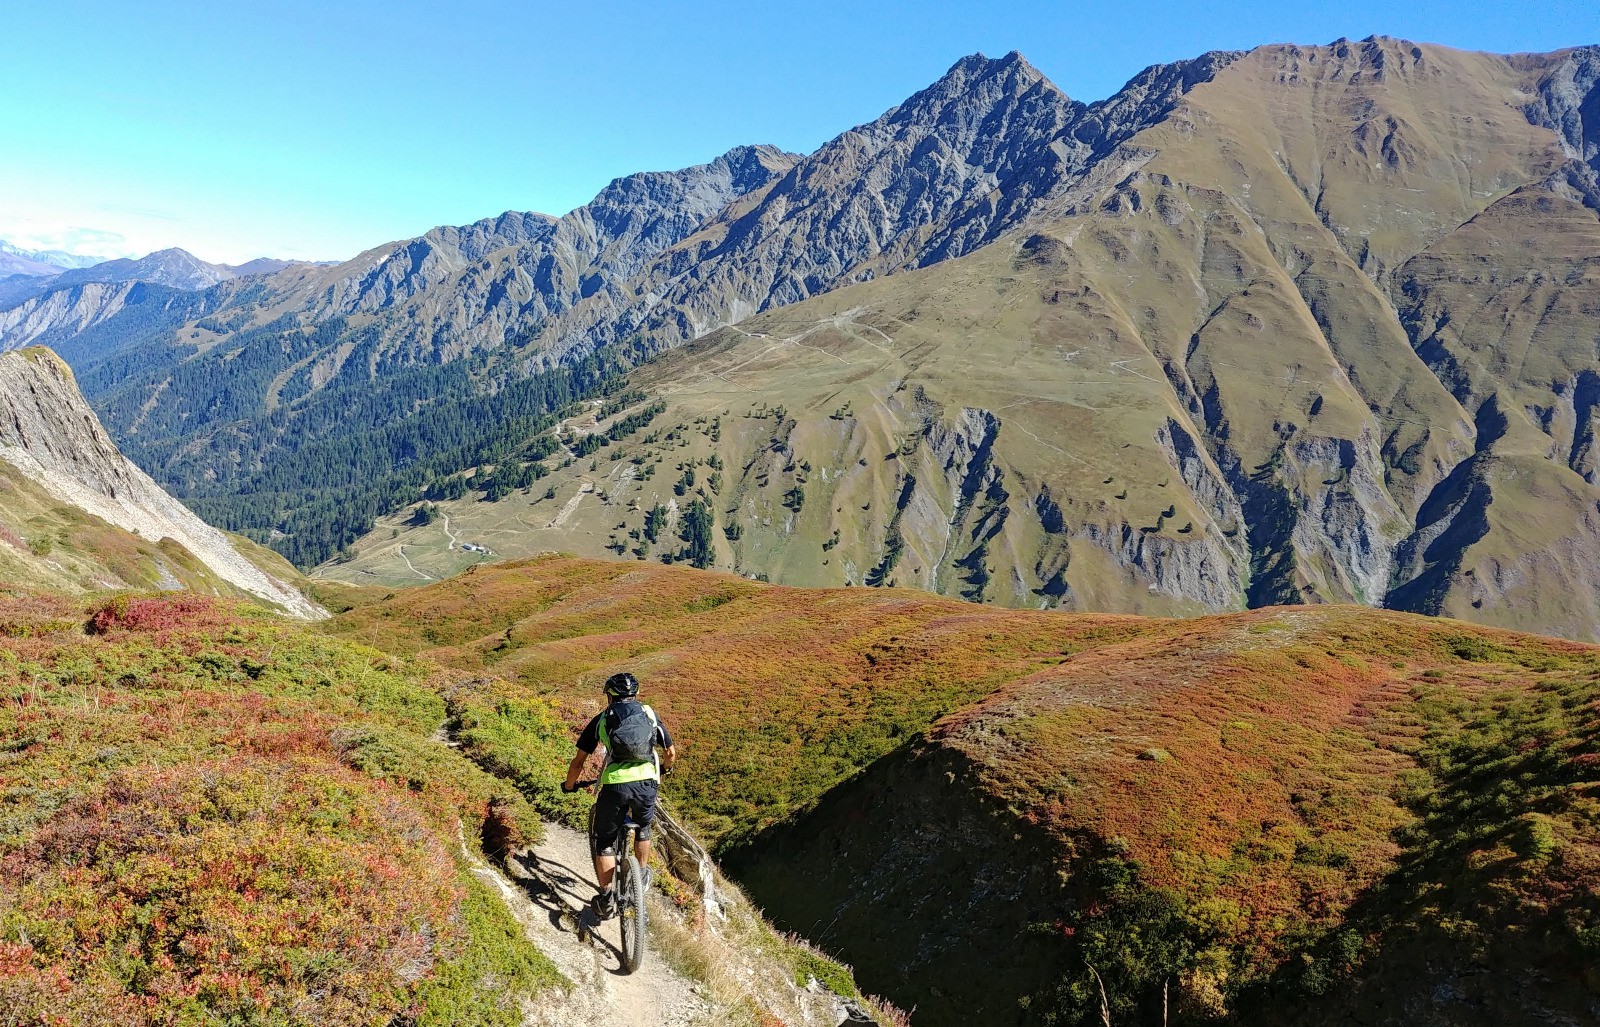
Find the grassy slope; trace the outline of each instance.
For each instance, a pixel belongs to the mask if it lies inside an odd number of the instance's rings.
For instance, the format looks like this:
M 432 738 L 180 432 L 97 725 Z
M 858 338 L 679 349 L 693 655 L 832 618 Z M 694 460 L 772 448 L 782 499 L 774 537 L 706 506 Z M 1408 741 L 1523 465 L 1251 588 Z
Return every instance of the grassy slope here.
M 1181 622 L 997 611 L 901 593 L 789 590 L 679 569 L 550 558 L 495 567 L 359 608 L 334 621 L 331 630 L 507 680 L 462 700 L 473 746 L 485 760 L 519 761 L 517 719 L 555 695 L 574 724 L 595 708 L 594 687 L 614 668 L 633 667 L 683 743 L 684 771 L 669 790 L 679 808 L 749 868 L 756 897 L 793 930 L 833 922 L 827 942 L 857 966 L 858 979 L 936 1024 L 961 1022 L 978 1008 L 1028 1018 L 1096 1016 L 1083 959 L 1104 971 L 1119 1016 L 1133 1015 L 1169 979 L 1182 1010 L 1273 1016 L 1317 999 L 1332 1015 L 1363 1004 L 1381 1018 L 1400 1015 L 1409 974 L 1507 1012 L 1531 1002 L 1571 1011 L 1594 999 L 1581 969 L 1600 922 L 1596 649 L 1356 607 L 1285 609 Z M 1022 903 L 989 893 L 1031 851 L 1063 876 L 1038 878 Z M 533 795 L 553 787 L 557 753 L 521 764 Z M 940 881 L 941 896 L 904 897 L 907 879 Z M 954 833 L 933 848 L 911 843 L 933 822 Z M 1472 976 L 1494 959 L 1519 970 L 1506 979 Z M 1006 943 L 1031 922 L 1055 923 L 1026 944 Z M 978 960 L 992 967 L 981 983 L 954 971 Z M 900 823 L 897 814 L 926 804 L 926 818 Z M 765 846 L 779 869 L 760 869 Z
M 475 845 L 491 799 L 501 795 L 520 830 L 537 831 L 537 820 L 512 791 L 430 738 L 446 711 L 420 668 L 375 651 L 287 626 L 247 606 L 231 607 L 197 597 L 125 598 L 94 606 L 6 590 L 0 597 L 0 736 L 6 740 L 0 760 L 0 864 L 0 1006 L 22 1022 L 81 1024 L 244 1022 L 366 1024 L 405 1015 L 421 1023 L 518 1024 L 520 1000 L 556 982 L 555 968 L 527 943 L 503 906 L 467 873 L 460 824 Z M 102 632 L 84 633 L 92 612 Z
M 1199 1002 L 1213 989 L 1243 1009 L 1327 993 L 1330 1020 L 1350 1009 L 1395 1016 L 1417 985 L 1392 993 L 1409 975 L 1439 984 L 1456 978 L 1463 1006 L 1483 1002 L 1509 1017 L 1529 1001 L 1575 1012 L 1589 1005 L 1600 982 L 1582 969 L 1600 942 L 1600 720 L 1600 649 L 1467 627 L 1459 623 L 1344 609 L 1271 611 L 1202 621 L 1091 653 L 1020 684 L 941 724 L 932 737 L 971 759 L 982 787 L 1067 842 L 1070 869 L 1093 875 L 1097 841 L 1136 870 L 1140 885 L 1176 897 L 1185 953 L 1153 954 L 1118 934 L 1119 905 L 1078 913 L 1079 953 L 1149 988 L 1165 973 L 1185 978 L 1185 998 Z M 1473 967 L 1495 966 L 1504 976 L 1488 983 L 1471 981 Z M 1529 988 L 1518 974 L 1538 966 L 1542 985 Z M 1064 990 L 1081 1005 L 1088 992 L 1082 979 Z
M 1083 647 L 1090 640 L 1119 639 L 1138 629 L 1135 619 L 1006 613 L 918 593 L 889 593 L 869 589 L 820 591 L 774 588 L 727 576 L 656 566 L 555 557 L 486 567 L 440 585 L 409 590 L 337 617 L 327 630 L 399 653 L 416 653 L 462 671 L 503 678 L 509 687 L 485 683 L 461 695 L 484 724 L 524 711 L 530 699 L 556 698 L 574 725 L 598 710 L 600 683 L 616 669 L 631 667 L 646 684 L 646 695 L 667 720 L 686 759 L 673 788 L 700 833 L 713 843 L 743 836 L 805 807 L 857 769 L 886 754 L 939 718 Z M 536 794 L 548 801 L 556 779 L 550 770 Z

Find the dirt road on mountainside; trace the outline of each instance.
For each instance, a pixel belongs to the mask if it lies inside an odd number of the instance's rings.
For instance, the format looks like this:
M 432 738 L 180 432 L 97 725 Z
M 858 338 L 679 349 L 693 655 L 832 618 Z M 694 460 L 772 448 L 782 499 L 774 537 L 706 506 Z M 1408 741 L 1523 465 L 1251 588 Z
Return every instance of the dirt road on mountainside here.
M 576 986 L 569 994 L 552 996 L 539 1003 L 526 1022 L 547 1027 L 690 1027 L 716 1023 L 715 1009 L 697 993 L 695 985 L 668 967 L 655 951 L 648 952 L 642 969 L 631 975 L 621 972 L 619 921 L 597 922 L 588 904 L 596 889 L 586 836 L 559 825 L 547 824 L 545 840 L 531 851 L 512 859 L 513 879 L 481 863 L 475 870 L 478 876 L 497 889 L 534 942 Z M 589 930 L 579 939 L 579 923 Z

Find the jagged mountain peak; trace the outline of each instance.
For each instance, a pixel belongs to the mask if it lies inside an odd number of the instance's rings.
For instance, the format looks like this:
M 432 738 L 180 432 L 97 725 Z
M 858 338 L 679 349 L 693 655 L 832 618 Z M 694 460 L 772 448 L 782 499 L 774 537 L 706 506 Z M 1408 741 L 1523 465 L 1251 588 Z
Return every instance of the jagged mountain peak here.
M 981 52 L 966 55 L 955 62 L 940 79 L 931 85 L 929 89 L 956 87 L 984 78 L 1016 75 L 1021 77 L 1044 78 L 1043 74 L 1032 65 L 1019 50 L 1011 50 L 1001 57 L 991 58 Z
M 205 263 L 193 254 L 179 247 L 170 247 L 151 252 L 138 260 L 145 261 L 183 260 L 196 264 Z
M 391 255 L 402 255 L 413 264 L 419 264 L 426 255 L 439 250 L 453 254 L 447 264 L 454 266 L 478 260 L 496 250 L 549 236 L 556 222 L 548 213 L 507 211 L 499 215 L 462 226 L 438 225 L 419 238 L 397 246 Z
M 743 144 L 732 148 L 710 163 L 712 167 L 721 164 L 726 165 L 734 177 L 735 184 L 745 190 L 756 187 L 770 178 L 771 173 L 784 171 L 802 157 L 770 144 Z
M 958 109 L 987 109 L 1032 93 L 1042 93 L 1048 103 L 1081 108 L 1015 50 L 1005 56 L 997 59 L 976 53 L 958 60 L 942 77 L 858 131 L 868 131 L 877 126 L 898 126 L 909 122 L 950 117 Z
M 544 213 L 511 211 L 464 226 L 438 226 L 423 236 L 367 251 L 319 278 L 314 287 L 319 309 L 340 313 L 393 311 L 400 299 L 423 296 L 446 285 L 468 295 L 467 311 L 451 297 L 445 298 L 445 318 L 466 315 L 469 323 L 448 334 L 452 355 L 503 341 L 517 319 L 538 320 L 592 294 L 602 282 L 623 280 L 661 250 L 676 244 L 733 201 L 768 184 L 800 158 L 769 145 L 741 145 L 705 163 L 671 171 L 643 171 L 612 180 L 589 202 L 558 218 Z M 396 331 L 408 336 L 439 339 L 442 335 L 417 329 L 414 309 Z

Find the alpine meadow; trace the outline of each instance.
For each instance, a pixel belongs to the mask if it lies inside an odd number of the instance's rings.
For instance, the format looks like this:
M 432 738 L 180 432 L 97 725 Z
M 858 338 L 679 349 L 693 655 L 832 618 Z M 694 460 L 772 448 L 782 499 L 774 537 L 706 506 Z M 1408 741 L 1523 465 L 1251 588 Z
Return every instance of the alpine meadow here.
M 964 56 L 933 84 L 804 154 L 751 143 L 681 170 L 631 173 L 563 216 L 514 211 L 372 247 L 347 260 L 211 263 L 176 247 L 113 260 L 33 238 L 0 250 L 0 1027 L 490 1027 L 1348 1024 L 1547 1027 L 1600 1021 L 1600 44 L 1509 56 L 1375 36 L 1206 54 L 1142 70 L 1104 101 L 1074 101 L 1021 54 Z M 662 796 L 640 895 L 604 862 L 606 789 L 646 781 Z M 581 729 L 639 699 L 665 727 L 652 759 L 573 762 Z

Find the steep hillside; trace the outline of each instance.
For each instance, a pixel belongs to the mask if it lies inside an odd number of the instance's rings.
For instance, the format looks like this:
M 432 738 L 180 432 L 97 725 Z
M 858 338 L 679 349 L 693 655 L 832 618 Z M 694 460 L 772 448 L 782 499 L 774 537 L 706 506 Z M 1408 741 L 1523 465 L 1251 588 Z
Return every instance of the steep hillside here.
M 79 283 L 52 290 L 6 304 L 6 283 L 0 283 L 0 316 L 0 351 L 35 345 L 51 346 L 81 365 L 111 357 L 128 343 L 117 335 L 130 322 L 143 328 L 168 318 L 176 322 L 209 309 L 205 297 L 188 290 L 170 288 L 139 281 Z
M 252 607 L 190 595 L 128 595 L 78 601 L 0 587 L 0 847 L 0 1005 L 8 1023 L 143 1027 L 189 1022 L 500 1027 L 539 1023 L 608 1027 L 638 1023 L 905 1022 L 859 993 L 849 971 L 817 949 L 778 935 L 680 826 L 664 828 L 651 896 L 650 953 L 642 972 L 619 979 L 613 927 L 599 928 L 586 910 L 593 888 L 581 826 L 589 799 L 554 792 L 571 752 L 571 734 L 548 702 L 523 698 L 515 705 L 516 767 L 490 757 L 467 724 L 480 697 L 504 685 L 329 637 Z
M 1588 466 L 1588 378 L 1599 372 L 1590 323 L 1600 301 L 1589 267 L 1600 222 L 1585 112 L 1593 106 L 1595 50 L 1508 59 L 1377 39 L 1319 47 L 1269 47 L 1213 63 L 1150 126 L 1108 146 L 1076 185 L 1038 204 L 999 242 L 922 270 L 880 278 L 745 320 L 635 373 L 637 407 L 565 425 L 572 463 L 498 504 L 445 501 L 435 521 L 382 520 L 348 563 L 318 572 L 349 580 L 418 581 L 451 573 L 481 557 L 458 539 L 513 557 L 547 549 L 683 558 L 799 584 L 906 584 L 1000 603 L 1164 613 L 1227 609 L 1290 601 L 1353 601 L 1597 638 L 1595 487 Z M 679 544 L 694 500 L 705 503 L 706 545 Z M 644 428 L 622 423 L 664 404 Z
M 505 676 L 458 695 L 456 714 L 467 751 L 538 797 L 554 794 L 554 774 L 523 754 L 538 747 L 529 706 L 556 696 L 574 723 L 594 710 L 596 684 L 618 667 L 633 668 L 678 736 L 683 760 L 670 790 L 678 809 L 718 842 L 735 875 L 781 924 L 824 943 L 853 963 L 862 985 L 916 1010 L 916 1023 L 1101 1023 L 1099 973 L 1115 1023 L 1155 1021 L 1166 994 L 1173 1023 L 1283 1021 L 1457 1024 L 1582 1022 L 1593 1015 L 1600 988 L 1590 969 L 1600 915 L 1600 739 L 1595 718 L 1600 649 L 1352 606 L 1276 609 L 1179 622 L 999 610 L 905 592 L 788 590 L 682 569 L 550 558 L 489 568 L 354 608 L 328 624 L 334 632 L 421 653 L 471 674 Z
M 118 588 L 192 588 L 225 595 L 247 595 L 294 616 L 313 620 L 326 614 L 294 586 L 295 572 L 274 555 L 256 553 L 254 559 L 166 493 L 119 452 L 84 401 L 67 366 L 48 350 L 36 348 L 0 355 L 0 482 L 0 575 L 7 581 L 75 590 Z
M 1008 688 L 935 727 L 926 741 L 877 766 L 807 816 L 731 857 L 731 864 L 779 921 L 797 926 L 823 917 L 866 986 L 894 978 L 930 982 L 896 999 L 943 1010 L 925 1022 L 1044 1021 L 1057 1009 L 1070 1021 L 1098 1022 L 1098 972 L 1105 980 L 1115 1018 L 1156 1016 L 1166 992 L 1181 1021 L 1273 1022 L 1288 1010 L 1305 1023 L 1578 1023 L 1594 1015 L 1600 987 L 1592 971 L 1600 848 L 1596 818 L 1595 649 L 1349 608 L 1275 610 L 1173 625 L 1125 644 L 1098 649 Z M 971 983 L 956 968 L 979 957 L 995 972 Z M 924 824 L 950 824 L 951 845 L 924 841 Z M 1034 943 L 1002 944 L 1035 923 Z M 891 811 L 862 824 L 863 810 Z

